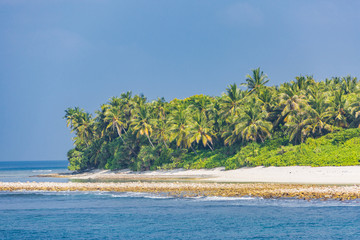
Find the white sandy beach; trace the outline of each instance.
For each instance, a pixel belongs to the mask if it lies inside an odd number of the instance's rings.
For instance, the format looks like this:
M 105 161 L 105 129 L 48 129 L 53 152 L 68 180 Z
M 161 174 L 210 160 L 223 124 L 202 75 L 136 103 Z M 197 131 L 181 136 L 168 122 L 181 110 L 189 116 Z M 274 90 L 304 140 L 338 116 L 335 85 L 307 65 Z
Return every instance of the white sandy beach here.
M 208 169 L 192 170 L 179 169 L 171 170 L 163 170 L 140 172 L 135 172 L 128 170 L 117 171 L 103 170 L 95 170 L 85 173 L 67 176 L 72 179 L 151 179 L 193 179 L 202 181 L 219 182 L 233 182 L 242 183 L 251 182 L 274 183 L 288 183 L 311 184 L 360 184 L 360 166 L 328 167 L 290 166 L 292 167 L 265 167 L 243 168 L 232 170 L 226 170 L 223 168 Z

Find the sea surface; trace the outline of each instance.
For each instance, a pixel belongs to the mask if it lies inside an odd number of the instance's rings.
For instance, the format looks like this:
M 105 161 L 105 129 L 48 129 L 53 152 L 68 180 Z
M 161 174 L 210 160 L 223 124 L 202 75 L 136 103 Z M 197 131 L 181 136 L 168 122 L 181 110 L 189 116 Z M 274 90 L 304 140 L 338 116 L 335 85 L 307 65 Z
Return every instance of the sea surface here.
M 14 162 L 6 161 L 0 161 L 0 182 L 27 182 L 27 181 L 31 182 L 35 181 L 36 182 L 46 182 L 50 181 L 55 182 L 68 182 L 68 179 L 60 178 L 52 178 L 36 177 L 36 175 L 64 172 L 71 172 L 67 170 L 68 162 L 69 161 L 61 160 L 59 161 L 12 161 Z
M 0 192 L 0 239 L 360 239 L 360 200 L 342 202 L 333 200 L 327 201 L 314 200 L 310 201 L 290 199 L 266 199 L 246 197 L 242 198 L 209 197 L 189 198 L 177 198 L 145 193 L 85 192 L 22 192 Z M 2 179 L 27 180 L 29 172 L 44 170 L 58 171 L 65 170 L 67 164 L 54 167 L 55 163 L 42 164 L 26 162 L 21 164 L 22 170 L 10 164 L 6 167 L 0 162 L 0 172 L 15 172 L 17 177 L 13 177 L 0 173 Z M 49 178 L 48 180 L 58 180 Z

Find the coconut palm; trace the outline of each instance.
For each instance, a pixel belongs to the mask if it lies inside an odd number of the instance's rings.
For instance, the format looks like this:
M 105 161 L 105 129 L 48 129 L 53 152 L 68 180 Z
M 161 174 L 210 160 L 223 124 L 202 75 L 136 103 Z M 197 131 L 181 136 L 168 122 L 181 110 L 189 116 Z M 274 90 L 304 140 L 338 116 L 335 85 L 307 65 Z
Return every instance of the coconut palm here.
M 331 105 L 330 109 L 333 119 L 335 125 L 337 126 L 346 128 L 348 125 L 347 119 L 349 115 L 348 109 L 349 109 L 348 103 L 343 93 L 343 90 L 339 90 L 334 92 L 334 98 Z
M 94 138 L 95 134 L 94 119 L 93 119 L 91 114 L 87 113 L 82 109 L 81 109 L 77 107 L 73 108 L 69 108 L 64 112 L 66 113 L 64 117 L 67 121 L 67 126 L 71 128 L 71 132 L 75 132 L 76 136 L 74 137 L 75 143 L 75 144 L 79 144 L 84 143 L 88 146 Z
M 190 108 L 195 111 L 200 113 L 204 117 L 207 119 L 211 119 L 214 112 L 214 108 L 213 99 L 207 96 L 203 95 L 197 95 L 195 99 L 194 98 L 194 103 L 190 105 Z
M 73 129 L 76 124 L 76 117 L 82 110 L 81 110 L 77 107 L 73 108 L 69 108 L 65 110 L 65 114 L 64 118 L 65 118 L 67 123 L 67 127 L 70 127 L 70 129 Z
M 90 145 L 93 139 L 95 134 L 94 121 L 91 114 L 85 112 L 81 112 L 77 115 L 76 124 L 76 136 L 74 139 L 77 141 L 83 142 L 88 146 Z
M 133 118 L 131 121 L 131 127 L 132 125 L 134 131 L 137 133 L 137 137 L 144 135 L 146 136 L 149 142 L 154 149 L 154 146 L 150 138 L 150 136 L 152 133 L 153 129 L 151 124 L 151 120 L 152 118 L 151 113 L 147 104 L 142 104 L 138 106 L 140 107 L 134 109 Z
M 190 138 L 190 128 L 189 126 L 190 122 L 190 118 L 188 114 L 188 110 L 186 109 L 184 105 L 178 105 L 173 111 L 170 116 L 169 119 L 169 131 L 170 135 L 169 138 L 170 142 L 171 142 L 175 141 L 177 147 L 181 147 L 186 148 L 190 147 L 195 151 L 192 147 L 191 145 Z
M 279 98 L 280 100 L 279 105 L 281 109 L 281 116 L 284 117 L 284 121 L 286 121 L 286 116 L 290 114 L 291 113 L 295 113 L 306 107 L 307 103 L 304 95 L 300 93 L 296 85 L 284 84 L 281 89 L 282 93 L 280 93 Z
M 266 74 L 263 73 L 263 71 L 260 71 L 260 66 L 259 68 L 253 69 L 252 72 L 252 76 L 248 74 L 246 77 L 246 84 L 245 84 L 248 88 L 250 93 L 254 92 L 258 92 L 258 90 L 264 86 L 265 86 L 265 84 L 269 82 L 269 80 Z
M 114 132 L 116 130 L 118 135 L 125 144 L 124 138 L 123 140 L 122 133 L 124 132 L 126 133 L 125 127 L 127 125 L 124 119 L 124 115 L 120 108 L 116 106 L 106 105 L 102 106 L 105 108 L 105 116 L 104 121 L 107 122 L 107 129 L 111 128 Z
M 207 120 L 205 116 L 200 113 L 197 113 L 193 118 L 193 120 L 190 125 L 190 133 L 191 137 L 190 138 L 190 142 L 192 142 L 196 141 L 197 144 L 201 141 L 204 147 L 208 146 L 213 152 L 213 146 L 212 148 L 213 143 L 212 139 L 214 135 L 213 121 L 209 120 Z
M 242 137 L 241 134 L 235 134 L 235 127 L 239 122 L 240 117 L 239 115 L 240 113 L 235 114 L 237 115 L 232 115 L 227 119 L 227 123 L 225 126 L 227 127 L 223 127 L 221 136 L 224 140 L 224 144 L 230 146 L 237 142 L 241 142 L 242 141 Z
M 274 91 L 270 88 L 266 87 L 262 87 L 264 88 L 259 89 L 257 97 L 262 109 L 263 110 L 269 112 L 273 111 L 273 110 L 277 103 L 277 100 L 276 91 Z
M 107 127 L 108 125 L 108 124 L 105 120 L 106 116 L 105 115 L 106 109 L 110 106 L 106 104 L 102 104 L 104 105 L 101 105 L 100 110 L 95 111 L 96 115 L 94 119 L 95 121 L 95 127 L 97 135 L 101 138 L 105 137 L 111 140 L 113 136 L 112 136 L 113 131 L 109 131 Z
M 237 134 L 241 134 L 243 141 L 251 141 L 256 142 L 260 140 L 262 143 L 267 138 L 271 138 L 271 134 L 270 132 L 272 128 L 272 127 L 271 123 L 265 120 L 264 121 L 265 115 L 265 113 L 255 108 L 250 108 L 246 110 L 245 109 L 243 117 L 240 119 L 239 124 L 236 125 L 234 133 Z
M 226 90 L 226 94 L 223 94 L 223 95 L 219 101 L 220 101 L 220 115 L 222 115 L 224 119 L 233 114 L 237 111 L 240 106 L 240 104 L 244 98 L 245 96 L 245 92 L 241 91 L 242 90 L 238 88 L 236 84 L 233 84 L 228 86 Z
M 154 130 L 154 134 L 155 138 L 163 142 L 166 148 L 168 148 L 168 144 L 167 143 L 169 140 L 169 130 L 168 121 L 165 119 L 156 119 L 154 118 L 150 120 Z
M 289 117 L 286 123 L 285 122 L 286 131 L 285 131 L 288 136 L 289 136 L 289 140 L 294 143 L 297 144 L 303 143 L 309 134 L 310 131 L 308 127 L 309 124 L 307 112 L 303 111 L 297 114 L 291 115 Z
M 131 119 L 131 112 L 133 108 L 132 93 L 133 92 L 129 91 L 125 93 L 122 93 L 120 97 L 121 101 L 121 111 L 123 115 L 123 118 L 126 123 L 129 123 Z M 124 125 L 124 130 L 127 129 L 127 124 L 125 127 Z
M 358 90 L 357 87 L 357 79 L 356 77 L 352 77 L 349 75 L 345 77 L 342 77 L 341 80 L 341 86 L 344 93 L 345 94 L 347 94 L 355 92 Z
M 153 109 L 154 114 L 157 118 L 161 119 L 165 119 L 166 118 L 167 108 L 167 104 L 164 98 L 158 98 L 157 100 L 152 102 L 151 106 Z
M 295 81 L 292 81 L 291 84 L 300 91 L 305 91 L 310 87 L 316 84 L 315 79 L 314 81 L 313 76 L 297 76 L 296 78 L 295 76 Z
M 329 121 L 331 114 L 331 113 L 324 108 L 319 108 L 315 109 L 310 109 L 309 114 L 307 121 L 307 122 L 309 129 L 314 136 L 321 136 L 324 134 L 324 130 L 326 132 L 331 132 L 333 131 L 333 127 L 330 123 L 329 125 Z

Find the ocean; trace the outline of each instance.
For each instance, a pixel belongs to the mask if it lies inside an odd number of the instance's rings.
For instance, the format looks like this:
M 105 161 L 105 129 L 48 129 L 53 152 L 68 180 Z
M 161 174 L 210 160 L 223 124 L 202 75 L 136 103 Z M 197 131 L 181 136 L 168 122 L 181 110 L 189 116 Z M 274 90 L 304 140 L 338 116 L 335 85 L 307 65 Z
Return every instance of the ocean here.
M 0 192 L 0 239 L 270 239 L 360 239 L 360 201 L 356 200 L 343 202 L 331 200 L 327 201 L 314 200 L 310 201 L 290 199 L 266 199 L 246 197 L 240 198 L 207 197 L 191 198 L 177 198 L 145 193 L 85 192 Z M 49 162 L 42 164 L 32 162 L 12 163 L 5 166 L 0 161 L 0 180 L 43 181 L 37 178 L 33 178 L 29 175 L 38 171 L 59 172 L 66 169 L 66 162 L 61 165 Z M 11 177 L 13 171 L 15 177 Z
M 33 182 L 31 181 L 40 182 L 46 182 L 50 181 L 55 182 L 68 182 L 68 180 L 63 178 L 54 178 L 34 177 L 37 175 L 50 173 L 69 172 L 67 169 L 68 161 L 62 160 L 58 161 L 12 161 L 14 162 L 6 161 L 0 161 L 0 182 L 28 182 L 26 181 Z

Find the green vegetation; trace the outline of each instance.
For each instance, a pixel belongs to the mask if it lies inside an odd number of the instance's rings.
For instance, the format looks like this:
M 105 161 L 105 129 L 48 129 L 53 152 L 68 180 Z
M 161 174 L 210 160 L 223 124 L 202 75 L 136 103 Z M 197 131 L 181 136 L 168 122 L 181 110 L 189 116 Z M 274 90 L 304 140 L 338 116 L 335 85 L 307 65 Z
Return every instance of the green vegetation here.
M 97 111 L 95 117 L 79 108 L 67 108 L 65 116 L 68 126 L 75 135 L 74 140 L 75 148 L 67 152 L 71 170 L 82 170 L 94 168 L 117 169 L 130 168 L 134 170 L 185 168 L 210 168 L 222 166 L 231 169 L 247 166 L 289 166 L 294 165 L 327 166 L 358 165 L 360 158 L 360 85 L 357 79 L 349 76 L 340 78 L 336 77 L 317 82 L 310 76 L 301 76 L 278 87 L 264 86 L 270 79 L 258 68 L 246 77 L 244 85 L 248 89 L 242 90 L 235 84 L 228 86 L 225 93 L 218 97 L 197 95 L 181 100 L 177 99 L 167 102 L 161 98 L 149 103 L 143 95 L 134 95 L 130 92 L 124 93 L 119 97 L 113 97 Z

